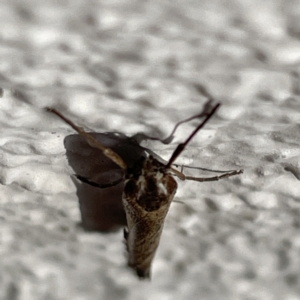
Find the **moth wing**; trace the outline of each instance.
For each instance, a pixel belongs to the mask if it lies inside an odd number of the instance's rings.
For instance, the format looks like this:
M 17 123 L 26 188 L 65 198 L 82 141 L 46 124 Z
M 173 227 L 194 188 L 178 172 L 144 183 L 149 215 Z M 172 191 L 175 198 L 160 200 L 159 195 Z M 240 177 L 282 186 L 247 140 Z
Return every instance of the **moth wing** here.
M 77 193 L 81 215 L 82 225 L 86 230 L 107 232 L 116 230 L 126 225 L 126 218 L 122 202 L 122 195 L 124 184 L 122 182 L 115 186 L 104 189 L 93 187 L 74 178 L 74 182 L 77 188 Z M 66 149 L 66 154 L 69 164 L 75 173 L 92 181 L 99 184 L 106 184 L 124 178 L 124 170 L 109 159 L 103 152 L 87 143 L 86 139 L 77 133 L 66 137 L 64 141 L 64 145 Z M 121 156 L 127 165 L 133 163 L 142 156 L 146 155 L 144 149 L 131 139 L 125 135 L 113 132 L 106 133 L 88 133 L 103 145 L 112 149 Z

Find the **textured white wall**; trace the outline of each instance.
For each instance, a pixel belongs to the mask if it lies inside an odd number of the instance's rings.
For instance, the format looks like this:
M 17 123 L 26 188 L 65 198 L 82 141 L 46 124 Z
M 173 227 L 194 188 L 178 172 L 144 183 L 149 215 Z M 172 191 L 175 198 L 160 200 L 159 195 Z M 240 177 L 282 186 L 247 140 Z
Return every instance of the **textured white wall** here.
M 192 299 L 293 300 L 300 299 L 300 214 L 299 119 L 300 1 L 217 0 L 173 1 L 162 0 L 144 1 L 137 0 L 121 1 L 45 0 L 9 1 L 1 0 L 0 5 L 0 86 L 4 94 L 0 100 L 0 262 L 0 298 L 5 300 L 50 299 L 123 299 L 137 300 L 148 299 Z M 213 183 L 180 182 L 176 199 L 186 204 L 174 203 L 171 207 L 153 267 L 151 282 L 140 282 L 127 267 L 121 230 L 110 234 L 87 233 L 79 226 L 80 218 L 76 188 L 70 176 L 72 172 L 65 153 L 64 138 L 75 132 L 57 118 L 43 110 L 47 106 L 56 107 L 78 124 L 96 132 L 120 131 L 129 135 L 139 132 L 165 137 L 176 122 L 199 111 L 206 99 L 197 92 L 196 84 L 203 84 L 223 105 L 219 112 L 191 143 L 178 162 L 215 169 L 245 168 L 245 173 L 241 176 Z M 173 143 L 167 146 L 151 143 L 152 149 L 167 159 L 175 147 L 193 128 L 194 124 L 187 124 L 180 129 Z

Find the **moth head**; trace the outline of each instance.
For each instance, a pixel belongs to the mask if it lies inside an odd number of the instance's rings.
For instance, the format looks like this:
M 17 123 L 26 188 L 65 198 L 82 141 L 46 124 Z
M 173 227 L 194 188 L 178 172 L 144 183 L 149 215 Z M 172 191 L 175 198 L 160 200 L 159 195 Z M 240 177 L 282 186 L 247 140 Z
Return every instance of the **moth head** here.
M 177 184 L 173 177 L 169 173 L 169 168 L 151 156 L 147 157 L 141 157 L 141 159 L 130 168 L 128 168 L 125 179 L 125 184 L 123 194 L 123 198 L 134 201 L 144 210 L 148 212 L 154 211 L 165 205 L 170 204 L 177 188 Z

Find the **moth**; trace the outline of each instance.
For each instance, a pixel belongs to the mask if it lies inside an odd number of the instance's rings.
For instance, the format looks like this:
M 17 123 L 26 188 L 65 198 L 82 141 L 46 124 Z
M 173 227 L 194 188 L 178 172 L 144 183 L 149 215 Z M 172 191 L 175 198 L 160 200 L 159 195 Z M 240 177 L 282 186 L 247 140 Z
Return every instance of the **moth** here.
M 129 160 L 125 159 L 126 146 L 122 151 L 114 150 L 97 140 L 93 134 L 87 132 L 82 128 L 76 125 L 70 120 L 54 108 L 47 108 L 47 110 L 55 114 L 68 124 L 83 137 L 90 146 L 98 149 L 122 171 L 119 178 L 108 183 L 100 184 L 90 179 L 80 175 L 76 175 L 78 179 L 87 184 L 100 188 L 109 188 L 123 183 L 122 201 L 126 216 L 127 226 L 124 230 L 124 235 L 126 247 L 128 255 L 128 266 L 134 270 L 140 279 L 146 279 L 150 278 L 151 266 L 160 241 L 164 223 L 168 210 L 174 198 L 177 188 L 177 183 L 174 176 L 182 180 L 191 180 L 200 182 L 209 181 L 216 181 L 222 178 L 229 177 L 243 173 L 243 170 L 224 171 L 221 175 L 217 176 L 204 178 L 185 175 L 182 171 L 178 171 L 174 166 L 174 162 L 201 128 L 202 128 L 215 113 L 221 104 L 219 102 L 213 106 L 210 99 L 205 105 L 202 111 L 196 115 L 177 123 L 169 137 L 163 140 L 147 136 L 143 134 L 138 134 L 130 138 L 121 134 L 131 141 L 136 149 L 136 158 Z M 137 142 L 146 139 L 158 140 L 166 144 L 170 143 L 178 126 L 183 123 L 200 118 L 204 119 L 192 132 L 184 142 L 179 144 L 173 152 L 169 160 L 165 161 L 149 149 L 143 147 Z

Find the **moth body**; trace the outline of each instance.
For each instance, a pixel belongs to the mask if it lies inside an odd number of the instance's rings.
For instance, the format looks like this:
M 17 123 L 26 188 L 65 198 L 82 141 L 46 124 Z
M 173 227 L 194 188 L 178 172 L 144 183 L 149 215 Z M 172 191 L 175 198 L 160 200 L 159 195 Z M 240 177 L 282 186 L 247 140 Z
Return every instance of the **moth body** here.
M 49 111 L 53 112 L 80 134 L 91 147 L 100 151 L 112 164 L 108 164 L 107 172 L 103 175 L 103 161 L 101 161 L 101 169 L 97 178 L 88 178 L 80 174 L 76 177 L 83 182 L 92 186 L 113 191 L 116 186 L 122 187 L 123 191 L 116 195 L 122 202 L 126 217 L 127 226 L 124 231 L 125 242 L 128 254 L 128 265 L 135 270 L 139 278 L 150 278 L 150 270 L 160 239 L 166 215 L 176 192 L 177 184 L 172 174 L 183 180 L 191 180 L 200 182 L 209 181 L 215 181 L 243 173 L 243 170 L 215 171 L 222 175 L 204 178 L 188 176 L 172 167 L 174 162 L 191 140 L 213 115 L 219 107 L 219 103 L 211 107 L 212 99 L 204 89 L 204 94 L 209 99 L 200 113 L 177 123 L 170 136 L 163 140 L 147 136 L 143 134 L 138 134 L 134 137 L 130 138 L 122 134 L 108 133 L 101 135 L 101 139 L 97 140 L 97 134 L 86 132 L 56 110 L 48 107 Z M 204 118 L 202 122 L 196 127 L 183 143 L 178 144 L 167 163 L 151 150 L 138 145 L 137 139 L 158 140 L 166 144 L 170 143 L 176 130 L 179 125 L 200 118 Z M 113 177 L 110 182 L 99 183 L 99 179 L 106 179 Z
M 128 254 L 128 265 L 136 271 L 137 275 L 141 278 L 149 278 L 151 265 L 160 240 L 164 222 L 167 212 L 176 192 L 177 187 L 177 183 L 170 173 L 168 168 L 151 156 L 146 158 L 142 157 L 133 167 L 129 169 L 125 177 L 125 182 L 122 199 L 124 208 L 126 213 L 127 225 L 127 229 L 125 235 L 125 241 Z

